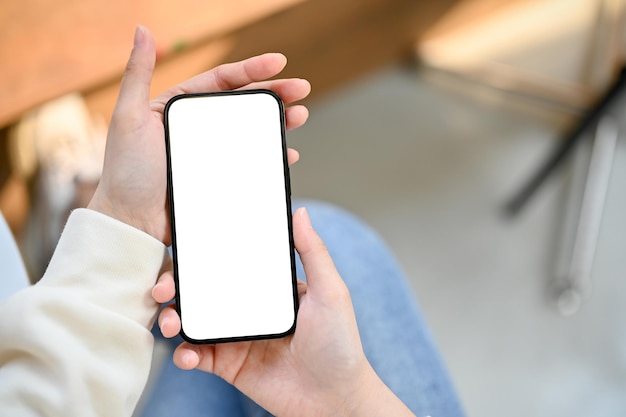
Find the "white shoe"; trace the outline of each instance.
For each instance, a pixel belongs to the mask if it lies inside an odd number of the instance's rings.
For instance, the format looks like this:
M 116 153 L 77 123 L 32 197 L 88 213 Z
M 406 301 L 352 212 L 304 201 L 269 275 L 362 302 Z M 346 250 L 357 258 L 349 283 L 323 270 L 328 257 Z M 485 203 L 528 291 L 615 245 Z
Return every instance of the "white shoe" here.
M 69 212 L 73 208 L 76 197 L 76 182 L 88 179 L 97 183 L 101 174 L 106 136 L 106 127 L 94 126 L 85 103 L 80 94 L 70 94 L 45 104 L 25 115 L 12 131 L 9 139 L 10 153 L 16 172 L 26 178 L 34 181 L 33 205 L 24 244 L 25 257 L 35 277 L 44 270 L 59 238 Z

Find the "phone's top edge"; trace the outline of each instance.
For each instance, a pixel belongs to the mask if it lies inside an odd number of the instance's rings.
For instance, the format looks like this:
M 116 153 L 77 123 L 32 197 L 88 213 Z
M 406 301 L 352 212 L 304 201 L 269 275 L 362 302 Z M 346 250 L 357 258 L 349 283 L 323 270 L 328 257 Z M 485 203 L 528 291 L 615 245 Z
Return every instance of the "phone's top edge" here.
M 253 94 L 267 94 L 275 98 L 278 102 L 281 107 L 283 107 L 283 102 L 280 96 L 275 92 L 271 90 L 267 89 L 252 89 L 250 90 L 230 90 L 214 92 L 186 93 L 176 95 L 170 98 L 166 104 L 165 109 L 169 107 L 176 101 L 186 98 L 198 98 L 210 96 L 244 95 Z

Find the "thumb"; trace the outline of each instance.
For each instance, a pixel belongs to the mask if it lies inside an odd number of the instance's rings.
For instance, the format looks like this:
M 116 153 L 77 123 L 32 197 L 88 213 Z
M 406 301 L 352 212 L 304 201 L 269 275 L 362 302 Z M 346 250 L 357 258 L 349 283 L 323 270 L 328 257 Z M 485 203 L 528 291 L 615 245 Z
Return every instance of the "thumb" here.
M 145 107 L 149 101 L 152 75 L 155 65 L 155 47 L 154 40 L 151 34 L 145 27 L 138 25 L 135 32 L 134 39 L 134 45 L 125 70 L 115 111 L 124 114 L 134 114 L 137 110 Z
M 333 261 L 324 243 L 312 226 L 308 213 L 305 208 L 299 208 L 294 214 L 293 218 L 294 240 L 295 247 L 299 254 L 304 268 L 307 280 L 307 287 L 311 293 L 333 298 L 348 295 L 348 290 L 336 269 Z

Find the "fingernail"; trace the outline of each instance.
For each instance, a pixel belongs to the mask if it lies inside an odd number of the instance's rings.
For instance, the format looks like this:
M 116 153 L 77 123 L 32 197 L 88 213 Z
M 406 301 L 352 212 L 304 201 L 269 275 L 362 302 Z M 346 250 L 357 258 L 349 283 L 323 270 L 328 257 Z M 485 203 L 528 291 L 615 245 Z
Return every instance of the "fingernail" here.
M 187 349 L 182 352 L 182 361 L 186 368 L 195 368 L 197 364 L 198 360 L 198 356 L 196 352 L 192 350 L 188 349 Z
M 151 294 L 154 299 L 155 297 L 155 295 L 158 290 L 157 288 L 160 286 L 160 283 L 157 283 L 152 289 Z
M 134 36 L 134 46 L 137 46 L 144 42 L 143 41 L 145 37 L 145 28 L 141 25 L 137 25 Z
M 305 226 L 311 229 L 312 229 L 312 224 L 309 216 L 307 211 L 305 207 L 303 207 L 299 209 L 300 213 L 300 216 Z
M 162 318 L 159 324 L 161 329 L 166 330 L 168 326 L 168 324 L 171 320 L 166 316 Z

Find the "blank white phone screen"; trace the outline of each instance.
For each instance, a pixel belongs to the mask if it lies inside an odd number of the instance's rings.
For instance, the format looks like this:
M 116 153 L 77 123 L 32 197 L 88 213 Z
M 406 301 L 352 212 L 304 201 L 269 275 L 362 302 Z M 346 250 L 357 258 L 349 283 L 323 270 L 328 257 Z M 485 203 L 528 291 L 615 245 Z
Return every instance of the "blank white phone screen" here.
M 290 235 L 288 171 L 286 165 L 282 106 L 276 97 L 267 92 L 258 91 L 254 93 L 198 96 L 184 96 L 169 103 L 167 112 L 170 188 L 170 197 L 173 221 L 173 244 L 179 306 L 184 337 L 197 341 L 282 335 L 291 330 L 295 321 L 296 300 L 294 294 L 293 252 Z

